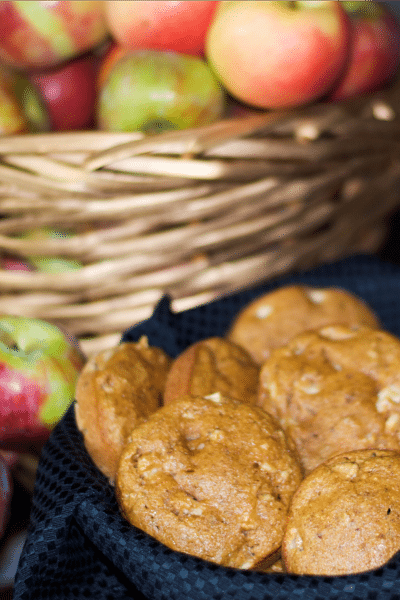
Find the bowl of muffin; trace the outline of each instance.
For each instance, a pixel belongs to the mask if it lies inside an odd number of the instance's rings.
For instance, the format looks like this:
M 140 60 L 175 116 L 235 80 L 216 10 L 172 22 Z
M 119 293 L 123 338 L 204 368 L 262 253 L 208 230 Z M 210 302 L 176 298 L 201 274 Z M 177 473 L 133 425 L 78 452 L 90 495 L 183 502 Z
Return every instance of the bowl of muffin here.
M 76 393 L 75 416 L 88 453 L 113 487 L 123 518 L 168 547 L 226 567 L 281 570 L 286 573 L 329 576 L 354 574 L 383 566 L 400 548 L 400 339 L 382 329 L 378 317 L 364 301 L 347 290 L 334 287 L 319 288 L 303 285 L 286 285 L 262 295 L 240 310 L 225 336 L 212 336 L 195 342 L 172 359 L 160 348 L 152 347 L 144 335 L 138 342 L 125 342 L 90 359 L 80 375 Z
M 395 286 L 385 295 L 386 305 L 378 289 L 329 277 L 291 278 L 178 314 L 172 314 L 168 297 L 161 302 L 150 319 L 128 330 L 119 345 L 91 356 L 81 373 L 76 390 L 76 401 L 52 435 L 43 452 L 33 502 L 33 522 L 19 570 L 20 581 L 27 580 L 29 556 L 46 553 L 56 537 L 58 541 L 57 560 L 45 567 L 56 574 L 65 566 L 63 544 L 71 545 L 71 519 L 83 541 L 74 543 L 75 569 L 88 579 L 80 552 L 87 562 L 88 541 L 126 581 L 147 598 L 170 598 L 184 594 L 189 598 L 286 598 L 307 588 L 308 598 L 329 597 L 328 590 L 362 595 L 383 585 L 387 593 L 400 577 L 397 554 L 400 549 L 400 338 L 387 326 L 397 294 Z M 385 275 L 398 278 L 396 267 Z M 49 533 L 55 522 L 59 530 Z

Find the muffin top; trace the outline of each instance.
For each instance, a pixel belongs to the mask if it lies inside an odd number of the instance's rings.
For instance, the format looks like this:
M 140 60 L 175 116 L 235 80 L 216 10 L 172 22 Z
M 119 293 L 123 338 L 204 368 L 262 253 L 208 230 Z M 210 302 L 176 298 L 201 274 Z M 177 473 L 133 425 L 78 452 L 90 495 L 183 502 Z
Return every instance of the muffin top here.
M 296 574 L 323 575 L 327 576 L 353 574 L 375 569 L 385 564 L 400 548 L 400 455 L 397 451 L 383 450 L 358 450 L 334 456 L 319 466 L 303 480 L 292 499 L 287 525 L 282 545 L 282 555 L 287 571 Z
M 374 327 L 379 327 L 379 320 L 372 310 L 366 303 L 350 292 L 339 288 L 315 288 L 308 286 L 293 285 L 280 287 L 256 299 L 245 307 L 237 316 L 232 325 L 227 337 L 247 350 L 258 364 L 262 364 L 269 356 L 273 349 L 285 345 L 296 335 L 305 331 L 319 328 L 331 324 L 340 324 L 352 327 L 363 325 Z
M 290 444 L 274 419 L 259 408 L 216 393 L 205 397 L 185 396 L 170 403 L 152 415 L 132 432 L 131 441 L 123 451 L 117 472 L 116 493 L 122 512 L 128 521 L 145 531 L 169 547 L 222 565 L 240 568 L 251 568 L 264 558 L 272 554 L 280 547 L 289 502 L 301 479 L 301 470 Z
M 203 396 L 218 392 L 224 395 L 238 399 L 244 402 L 255 403 L 258 389 L 259 368 L 247 351 L 229 340 L 219 337 L 211 337 L 197 342 L 191 345 L 174 360 L 168 373 L 164 395 L 164 403 L 166 404 L 176 398 L 186 394 L 196 396 Z
M 307 473 L 330 456 L 346 451 L 364 448 L 388 448 L 400 450 L 400 340 L 385 331 L 363 327 L 356 330 L 341 326 L 329 326 L 319 330 L 298 335 L 285 347 L 274 350 L 261 369 L 258 404 L 276 418 L 284 430 L 294 441 L 304 469 Z

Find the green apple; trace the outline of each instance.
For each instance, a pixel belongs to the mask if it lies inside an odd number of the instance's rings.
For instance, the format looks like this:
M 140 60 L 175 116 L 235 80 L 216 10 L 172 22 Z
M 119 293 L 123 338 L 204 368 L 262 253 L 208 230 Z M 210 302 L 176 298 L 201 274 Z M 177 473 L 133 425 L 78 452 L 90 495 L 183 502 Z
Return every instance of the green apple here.
M 221 118 L 225 109 L 225 93 L 221 85 L 204 60 L 198 57 L 172 52 L 148 50 L 116 52 L 117 60 L 107 67 L 107 75 L 100 90 L 97 108 L 97 121 L 100 129 L 112 131 L 131 131 L 138 130 L 150 133 L 158 133 L 166 130 L 191 128 L 211 123 Z
M 52 67 L 86 52 L 102 43 L 108 37 L 108 29 L 105 21 L 104 4 L 101 0 L 93 0 L 31 1 L 19 1 L 9 0 L 0 2 L 0 58 L 2 63 L 17 69 L 44 69 Z
M 22 74 L 5 68 L 0 65 L 0 135 L 5 135 L 32 132 L 40 132 L 49 131 L 51 126 L 48 112 L 47 111 L 38 92 L 30 81 Z
M 28 256 L 30 266 L 31 265 L 39 271 L 49 273 L 62 273 L 68 271 L 77 270 L 82 267 L 82 263 L 78 260 L 61 257 L 46 256 L 38 255 Z M 23 239 L 39 241 L 49 239 L 62 239 L 71 237 L 73 234 L 69 232 L 44 227 L 38 229 L 30 230 L 26 232 L 21 236 Z

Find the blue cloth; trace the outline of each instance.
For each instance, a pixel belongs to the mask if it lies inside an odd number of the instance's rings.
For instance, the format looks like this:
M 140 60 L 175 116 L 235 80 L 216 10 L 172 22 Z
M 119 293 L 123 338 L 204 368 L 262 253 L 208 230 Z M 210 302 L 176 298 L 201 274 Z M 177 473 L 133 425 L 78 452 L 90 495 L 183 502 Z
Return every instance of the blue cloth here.
M 146 534 L 128 524 L 120 515 L 112 488 L 92 463 L 84 448 L 71 408 L 53 432 L 43 451 L 38 470 L 34 494 L 30 528 L 17 573 L 14 592 L 14 600 L 69 599 L 123 600 L 134 598 L 152 600 L 295 600 L 365 599 L 400 600 L 400 557 L 396 556 L 383 568 L 361 575 L 332 578 L 259 573 L 225 568 L 170 550 Z M 162 300 L 151 318 L 125 333 L 123 340 L 138 340 L 143 333 L 148 336 L 150 344 L 163 347 L 171 356 L 175 356 L 188 345 L 202 338 L 224 334 L 238 310 L 255 297 L 279 285 L 290 283 L 303 283 L 321 287 L 335 285 L 349 290 L 366 300 L 380 317 L 384 328 L 400 336 L 400 267 L 373 257 L 362 256 L 349 259 L 304 273 L 277 279 L 263 286 L 175 315 L 170 312 L 168 299 Z

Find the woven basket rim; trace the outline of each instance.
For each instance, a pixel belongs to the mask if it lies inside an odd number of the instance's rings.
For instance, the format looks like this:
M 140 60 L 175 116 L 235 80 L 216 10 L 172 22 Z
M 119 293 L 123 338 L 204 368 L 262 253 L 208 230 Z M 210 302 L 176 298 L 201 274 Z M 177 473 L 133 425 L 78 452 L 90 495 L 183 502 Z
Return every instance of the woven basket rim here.
M 173 298 L 172 309 L 184 310 L 284 273 L 362 251 L 373 251 L 383 238 L 386 219 L 399 204 L 400 160 L 399 83 L 384 91 L 340 103 L 320 103 L 295 110 L 262 112 L 248 117 L 225 119 L 206 127 L 147 136 L 139 132 L 121 133 L 94 131 L 15 135 L 0 137 L 0 255 L 29 260 L 39 257 L 46 262 L 62 259 L 76 261 L 76 269 L 55 273 L 39 271 L 11 271 L 0 267 L 0 311 L 58 321 L 81 339 L 90 355 L 93 347 L 116 343 L 125 329 L 150 316 L 158 299 L 166 292 Z M 53 238 L 31 235 L 34 230 L 57 229 L 66 234 Z

